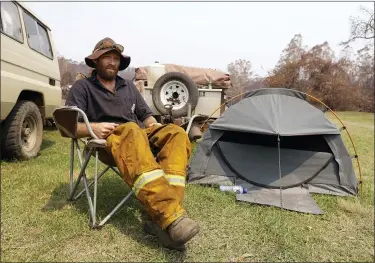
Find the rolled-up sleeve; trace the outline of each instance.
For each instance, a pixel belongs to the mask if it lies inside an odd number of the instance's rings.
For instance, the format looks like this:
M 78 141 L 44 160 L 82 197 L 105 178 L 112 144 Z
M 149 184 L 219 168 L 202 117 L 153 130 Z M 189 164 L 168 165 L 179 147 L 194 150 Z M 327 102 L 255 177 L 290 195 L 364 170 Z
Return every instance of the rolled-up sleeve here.
M 130 84 L 136 95 L 135 97 L 136 97 L 135 113 L 138 119 L 143 122 L 146 119 L 154 114 L 134 84 L 135 83 L 130 82 Z

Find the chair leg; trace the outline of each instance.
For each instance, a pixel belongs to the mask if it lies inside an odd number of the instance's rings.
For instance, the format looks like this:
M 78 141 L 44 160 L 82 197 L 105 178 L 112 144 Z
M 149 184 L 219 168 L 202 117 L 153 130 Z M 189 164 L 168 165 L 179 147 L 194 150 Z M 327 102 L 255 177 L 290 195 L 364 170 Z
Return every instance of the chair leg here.
M 93 226 L 93 228 L 94 228 L 98 229 L 103 227 L 110 218 L 115 215 L 118 211 L 130 198 L 134 193 L 134 192 L 132 189 L 112 210 L 100 223 Z M 121 175 L 119 171 L 118 168 L 112 166 L 108 166 L 107 169 L 109 169 L 109 168 L 119 175 L 120 177 Z
M 70 166 L 69 183 L 69 189 L 68 196 L 72 196 L 71 195 L 73 191 L 73 180 L 74 162 L 74 149 L 75 151 L 74 144 L 75 146 L 74 140 L 76 139 L 72 139 L 71 142 L 70 162 Z
M 80 152 L 78 155 L 81 166 L 80 174 L 79 175 L 71 193 L 68 199 L 71 201 L 75 200 L 74 199 L 74 194 L 77 189 L 78 186 L 80 182 L 81 178 L 86 178 L 85 170 L 87 166 L 90 159 L 90 157 L 92 150 L 90 149 L 87 155 L 83 164 L 82 166 L 82 158 L 80 154 Z
M 85 190 L 85 192 L 88 202 L 91 221 L 91 226 L 93 229 L 96 225 L 96 211 L 97 191 L 97 186 L 98 174 L 97 170 L 98 156 L 98 151 L 96 148 L 95 153 L 95 166 L 94 187 L 94 194 L 93 199 L 91 196 L 88 183 L 87 182 L 87 177 L 85 173 L 84 172 L 84 168 L 85 170 L 87 165 L 86 161 L 90 159 L 91 155 L 92 149 L 90 149 L 86 157 L 85 163 L 81 170 L 83 182 Z
M 94 194 L 93 211 L 94 215 L 93 216 L 94 220 L 93 221 L 93 225 L 94 227 L 96 218 L 97 198 L 97 190 L 98 172 L 98 150 L 96 150 L 95 153 L 95 167 L 94 184 Z
M 98 181 L 110 168 L 108 165 L 98 176 Z M 84 189 L 74 197 L 73 200 L 76 200 L 81 197 L 81 196 L 86 190 Z M 94 180 L 92 181 L 88 184 L 89 188 L 94 184 Z
M 110 168 L 121 177 L 121 175 L 118 169 L 119 168 L 113 167 L 111 166 Z
M 70 173 L 69 186 L 68 201 L 72 201 L 76 200 L 73 196 L 76 191 L 81 179 L 81 177 L 78 177 L 76 182 L 74 183 L 73 173 L 74 167 L 74 161 L 75 149 L 77 149 L 77 153 L 79 164 L 80 169 L 82 170 L 83 163 L 79 145 L 77 139 L 72 139 L 71 151 L 70 166 Z
M 86 169 L 87 163 L 91 156 L 92 149 L 90 149 L 86 157 L 86 159 L 83 167 L 82 167 L 80 176 L 82 176 L 86 195 L 88 202 L 91 221 L 91 226 L 92 228 L 96 228 L 96 222 L 97 202 L 97 191 L 98 171 L 98 160 L 99 162 L 98 155 L 98 151 L 99 150 L 95 149 L 95 168 L 94 183 L 93 181 L 94 186 L 94 190 L 93 199 L 91 196 L 88 183 L 87 182 L 87 177 L 85 173 L 84 174 L 84 169 Z M 104 174 L 103 172 L 100 176 Z
M 128 199 L 132 196 L 134 192 L 132 191 L 130 192 L 129 192 L 127 196 L 121 200 L 117 206 L 100 222 L 95 228 L 98 228 L 103 227 L 106 222 L 121 208 Z
M 83 177 L 84 188 L 85 186 L 86 191 L 85 191 L 89 206 L 89 209 L 92 227 L 95 226 L 95 213 L 92 200 L 89 189 L 88 190 L 87 179 L 85 175 Z
M 70 169 L 69 196 L 69 200 L 77 200 L 85 192 L 89 206 L 90 220 L 90 224 L 91 228 L 96 229 L 102 228 L 107 221 L 114 215 L 118 212 L 118 211 L 129 199 L 134 193 L 133 191 L 130 191 L 112 210 L 99 224 L 96 222 L 97 204 L 97 183 L 100 178 L 110 169 L 119 175 L 121 175 L 116 167 L 107 166 L 99 175 L 98 172 L 98 151 L 99 150 L 95 149 L 95 171 L 94 180 L 89 183 L 87 182 L 87 178 L 85 170 L 91 157 L 92 149 L 89 150 L 86 155 L 84 161 L 83 160 L 77 140 L 72 140 L 71 157 Z M 74 185 L 73 184 L 73 177 L 74 155 L 74 145 L 76 146 L 77 150 L 80 167 L 80 173 Z M 76 195 L 74 195 L 81 180 L 82 179 L 84 185 L 84 189 Z M 90 187 L 94 184 L 94 192 L 92 198 L 90 191 Z

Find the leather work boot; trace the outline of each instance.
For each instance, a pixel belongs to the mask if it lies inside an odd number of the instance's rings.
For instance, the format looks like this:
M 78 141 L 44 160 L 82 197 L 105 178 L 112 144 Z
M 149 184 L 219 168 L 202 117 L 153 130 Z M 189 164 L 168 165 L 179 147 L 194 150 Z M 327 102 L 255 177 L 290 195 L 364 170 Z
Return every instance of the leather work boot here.
M 166 228 L 172 240 L 177 244 L 181 245 L 186 243 L 187 242 L 199 232 L 200 228 L 198 224 L 198 223 L 187 217 L 183 216 L 182 216 L 176 220 L 170 225 Z
M 166 230 L 164 230 L 158 225 L 154 222 L 150 220 L 148 220 L 144 225 L 144 231 L 150 235 L 158 237 L 158 238 L 164 247 L 180 251 L 183 251 L 187 248 L 183 245 L 180 245 L 173 241 Z

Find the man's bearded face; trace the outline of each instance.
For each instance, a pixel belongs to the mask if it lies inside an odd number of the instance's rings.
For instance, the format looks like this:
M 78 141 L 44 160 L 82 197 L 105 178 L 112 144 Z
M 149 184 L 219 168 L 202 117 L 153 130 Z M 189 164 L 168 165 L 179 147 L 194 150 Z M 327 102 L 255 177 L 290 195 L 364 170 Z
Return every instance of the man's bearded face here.
M 97 61 L 96 67 L 97 73 L 102 79 L 110 81 L 115 79 L 119 70 L 120 62 L 120 55 L 115 51 L 110 51 L 100 56 Z

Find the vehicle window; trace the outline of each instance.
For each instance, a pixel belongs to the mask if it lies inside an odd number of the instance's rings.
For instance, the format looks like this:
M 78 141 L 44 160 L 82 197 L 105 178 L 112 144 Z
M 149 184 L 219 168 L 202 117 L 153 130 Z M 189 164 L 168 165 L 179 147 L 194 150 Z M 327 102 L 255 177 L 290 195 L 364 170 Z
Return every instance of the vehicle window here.
M 52 57 L 51 47 L 48 36 L 47 30 L 39 24 L 38 25 L 38 29 L 40 40 L 41 50 L 42 54 L 43 54 L 48 57 Z
M 52 51 L 50 43 L 48 36 L 47 30 L 41 25 L 32 17 L 26 13 L 22 13 L 24 14 L 24 20 L 27 36 L 28 43 L 30 47 L 31 48 L 40 53 L 50 58 L 52 58 Z
M 18 41 L 23 42 L 23 39 L 21 23 L 18 9 L 16 5 L 12 2 L 1 2 L 1 32 L 2 32 L 7 35 Z

